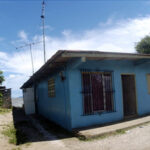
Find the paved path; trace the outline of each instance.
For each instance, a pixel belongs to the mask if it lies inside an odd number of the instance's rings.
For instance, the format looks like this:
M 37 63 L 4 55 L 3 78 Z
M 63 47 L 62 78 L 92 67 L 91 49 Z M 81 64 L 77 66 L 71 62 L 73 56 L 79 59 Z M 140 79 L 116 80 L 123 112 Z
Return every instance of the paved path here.
M 137 126 L 138 125 L 144 124 L 145 123 L 150 122 L 150 116 L 146 116 L 146 117 L 139 118 L 132 120 L 127 121 L 119 123 L 116 123 L 114 124 L 101 127 L 99 127 L 91 129 L 83 130 L 79 131 L 79 134 L 87 138 L 87 139 L 90 138 L 98 136 L 107 134 L 115 132 L 122 129 L 126 129 Z
M 91 141 L 85 142 L 78 141 L 78 140 L 74 138 L 67 140 L 69 139 L 64 140 L 64 142 L 70 150 L 150 150 L 150 124 L 146 124 L 148 125 L 141 126 L 128 130 L 125 134 L 113 136 L 108 137 L 104 139 L 99 139 Z

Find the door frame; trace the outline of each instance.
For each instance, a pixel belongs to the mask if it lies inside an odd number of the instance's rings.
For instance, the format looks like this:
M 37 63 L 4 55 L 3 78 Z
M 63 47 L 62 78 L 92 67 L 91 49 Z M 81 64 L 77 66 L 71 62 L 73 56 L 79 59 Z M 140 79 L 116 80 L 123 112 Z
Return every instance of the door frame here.
M 123 109 L 123 116 L 124 118 L 127 118 L 128 116 L 125 116 L 125 114 L 124 115 L 123 82 L 122 82 L 122 77 L 123 75 L 131 75 L 134 76 L 134 80 L 135 80 L 134 84 L 135 84 L 135 102 L 136 102 L 135 108 L 136 107 L 136 112 L 135 115 L 133 115 L 133 116 L 137 116 L 138 115 L 138 100 L 137 100 L 137 89 L 136 89 L 136 75 L 134 73 L 121 73 L 121 88 L 122 88 L 122 109 Z M 130 116 L 129 116 L 130 117 Z M 132 117 L 132 116 L 131 117 Z

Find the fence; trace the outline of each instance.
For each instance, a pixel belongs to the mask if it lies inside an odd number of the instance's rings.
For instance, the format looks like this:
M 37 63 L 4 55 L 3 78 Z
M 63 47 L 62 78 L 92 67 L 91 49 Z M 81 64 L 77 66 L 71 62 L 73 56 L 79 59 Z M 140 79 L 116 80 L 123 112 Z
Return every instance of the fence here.
M 2 95 L 2 107 L 5 108 L 11 108 L 11 89 L 7 89 L 4 87 L 0 87 L 0 92 Z

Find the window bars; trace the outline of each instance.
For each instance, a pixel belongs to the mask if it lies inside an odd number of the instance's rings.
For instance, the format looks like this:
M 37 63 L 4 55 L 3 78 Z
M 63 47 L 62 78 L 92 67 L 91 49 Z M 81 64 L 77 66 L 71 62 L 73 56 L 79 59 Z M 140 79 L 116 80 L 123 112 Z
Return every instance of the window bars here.
M 81 71 L 82 79 L 82 87 L 83 101 L 84 111 L 84 115 L 88 115 L 93 114 L 99 112 L 99 113 L 102 112 L 106 111 L 109 112 L 113 111 L 113 97 L 112 80 L 112 74 L 109 72 L 95 72 Z
M 56 79 L 52 78 L 48 80 L 48 96 L 51 97 L 55 97 L 55 80 Z

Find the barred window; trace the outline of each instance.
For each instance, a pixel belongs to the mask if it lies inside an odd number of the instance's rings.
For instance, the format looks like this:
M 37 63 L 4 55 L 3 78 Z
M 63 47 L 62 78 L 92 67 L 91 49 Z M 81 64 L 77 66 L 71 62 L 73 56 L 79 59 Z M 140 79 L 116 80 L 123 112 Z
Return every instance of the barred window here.
M 55 97 L 55 82 L 54 78 L 52 78 L 48 80 L 48 96 L 51 97 Z
M 111 73 L 103 72 L 82 72 L 82 87 L 83 89 L 82 94 L 83 92 L 84 113 L 85 115 L 92 114 L 96 112 L 111 111 L 113 111 L 113 96 L 112 81 L 112 77 Z

